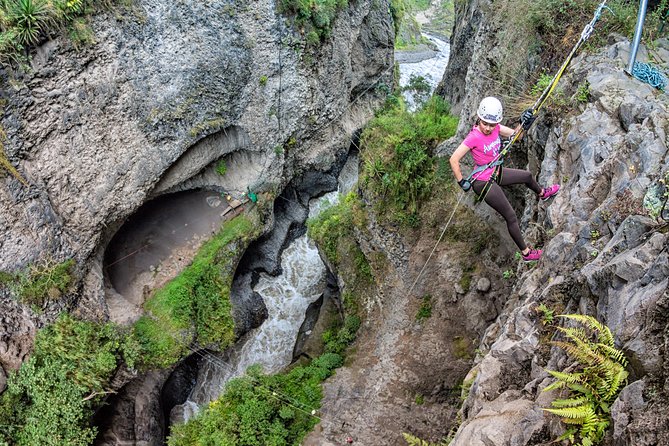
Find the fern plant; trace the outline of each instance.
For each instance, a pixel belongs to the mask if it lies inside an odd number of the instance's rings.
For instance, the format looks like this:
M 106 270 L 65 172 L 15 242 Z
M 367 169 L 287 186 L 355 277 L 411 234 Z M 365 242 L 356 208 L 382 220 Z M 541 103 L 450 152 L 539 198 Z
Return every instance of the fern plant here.
M 441 442 L 437 443 L 431 443 L 418 437 L 412 435 L 407 433 L 402 433 L 403 436 L 408 446 L 447 446 L 451 440 L 447 439 Z
M 590 446 L 600 443 L 610 423 L 610 407 L 627 380 L 628 373 L 625 369 L 627 361 L 623 353 L 615 348 L 613 336 L 609 328 L 591 316 L 576 314 L 558 316 L 578 322 L 578 327 L 557 327 L 564 334 L 565 338 L 551 343 L 563 349 L 575 362 L 570 371 L 547 371 L 557 380 L 543 390 L 565 389 L 567 393 L 566 397 L 554 400 L 546 411 L 561 417 L 563 422 L 569 426 L 566 432 L 558 440 L 569 440 L 573 445 Z

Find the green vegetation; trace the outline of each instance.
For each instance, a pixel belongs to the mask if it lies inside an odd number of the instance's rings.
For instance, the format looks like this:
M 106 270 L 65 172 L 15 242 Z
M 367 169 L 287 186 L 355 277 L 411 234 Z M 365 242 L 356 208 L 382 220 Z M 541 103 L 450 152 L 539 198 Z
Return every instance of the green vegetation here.
M 168 446 L 215 445 L 255 446 L 299 444 L 302 439 L 317 423 L 317 418 L 312 416 L 312 412 L 319 408 L 322 395 L 320 383 L 332 374 L 334 370 L 342 365 L 342 356 L 332 353 L 325 353 L 307 366 L 299 366 L 286 373 L 269 376 L 262 374 L 259 367 L 252 367 L 247 372 L 247 376 L 230 381 L 226 386 L 224 394 L 197 417 L 185 424 L 173 426 L 172 432 L 168 440 Z
M 577 90 L 573 98 L 578 102 L 584 104 L 589 102 L 590 96 L 590 86 L 588 81 L 586 80 L 578 86 Z
M 537 307 L 537 311 L 541 317 L 541 321 L 542 325 L 552 325 L 554 321 L 554 310 L 542 303 Z
M 266 75 L 262 75 L 259 79 L 259 85 L 265 87 L 268 81 L 268 77 Z
M 402 88 L 403 91 L 407 91 L 412 93 L 415 101 L 419 105 L 425 104 L 429 100 L 431 93 L 431 87 L 428 81 L 422 76 L 411 74 L 409 81 L 406 86 Z
M 449 115 L 449 105 L 440 98 L 434 96 L 415 114 L 409 113 L 402 104 L 387 108 L 366 127 L 361 136 L 361 155 L 363 166 L 362 181 L 372 194 L 376 205 L 377 211 L 389 221 L 409 226 L 417 226 L 419 222 L 418 212 L 421 201 L 429 195 L 435 183 L 435 161 L 430 153 L 438 143 L 454 134 L 457 126 L 457 118 Z
M 23 303 L 40 307 L 45 303 L 49 301 L 55 301 L 70 290 L 74 281 L 72 274 L 72 269 L 75 263 L 71 258 L 62 262 L 57 262 L 50 258 L 28 266 L 23 272 L 16 274 L 12 274 L 5 272 L 0 272 L 0 283 L 10 288 L 20 300 Z
M 610 423 L 610 407 L 626 382 L 628 373 L 625 369 L 627 361 L 623 353 L 615 348 L 613 336 L 609 328 L 590 316 L 575 314 L 559 316 L 579 323 L 579 327 L 557 328 L 567 339 L 551 343 L 561 348 L 575 361 L 575 365 L 569 367 L 570 372 L 547 371 L 558 380 L 543 390 L 567 389 L 567 397 L 554 400 L 549 408 L 543 410 L 560 416 L 568 429 L 557 441 L 569 440 L 571 444 L 594 445 L 601 441 Z
M 339 240 L 344 237 L 352 235 L 353 227 L 353 207 L 357 204 L 358 198 L 354 193 L 349 193 L 341 202 L 322 211 L 318 216 L 313 219 L 308 220 L 307 224 L 309 237 L 315 240 L 330 261 L 336 264 L 340 262 L 340 253 L 338 252 Z M 346 255 L 349 253 L 344 253 L 341 255 Z
M 391 0 L 391 12 L 393 16 L 396 37 L 395 42 L 395 49 L 409 49 L 420 44 L 425 44 L 430 45 L 429 40 L 422 35 L 422 26 L 415 18 L 418 12 L 429 10 L 431 2 L 427 0 Z M 451 34 L 454 21 L 454 4 L 453 0 L 439 0 L 434 2 L 432 11 L 433 17 L 425 26 L 425 30 L 431 33 L 447 37 Z
M 529 23 L 549 42 L 558 41 L 565 36 L 571 27 L 578 27 L 579 35 L 583 26 L 591 20 L 596 9 L 600 2 L 596 0 L 542 0 L 537 2 L 531 2 L 528 11 L 528 15 L 523 15 L 523 19 L 529 19 Z M 597 37 L 593 34 L 592 38 L 600 45 L 606 37 L 611 32 L 620 32 L 631 37 L 633 33 L 637 15 L 638 3 L 622 0 L 609 0 L 606 5 L 611 9 L 604 11 L 597 25 Z
M 432 313 L 432 296 L 428 295 L 424 295 L 422 299 L 421 305 L 415 317 L 416 321 L 421 322 L 431 317 Z
M 225 160 L 223 159 L 219 161 L 216 167 L 216 171 L 219 175 L 224 176 L 227 172 L 227 165 Z
M 90 3 L 83 0 L 0 0 L 0 62 L 4 63 L 13 62 L 20 62 L 24 60 L 23 52 L 27 55 L 28 49 L 38 44 L 56 31 L 65 29 L 73 39 L 76 46 L 93 40 L 92 32 L 88 26 L 85 17 L 95 12 L 96 8 L 109 8 L 110 2 L 105 1 L 94 3 Z
M 462 383 L 460 387 L 461 387 L 461 392 L 460 399 L 463 403 L 467 399 L 469 395 L 474 382 L 478 374 L 478 369 L 473 369 L 470 373 L 471 375 L 469 379 L 465 378 Z
M 505 115 L 510 116 L 519 115 L 525 108 L 533 103 L 536 97 L 528 96 L 519 102 L 519 95 L 538 79 L 530 77 L 540 73 L 527 74 L 527 59 L 517 57 L 518 54 L 531 54 L 539 57 L 545 72 L 539 80 L 539 84 L 544 83 L 546 77 L 552 77 L 580 36 L 584 26 L 591 21 L 600 0 L 513 0 L 499 4 L 498 15 L 500 25 L 497 39 L 505 47 L 500 50 L 509 55 L 494 68 L 491 77 L 499 82 L 495 90 L 512 92 L 504 100 L 505 104 L 509 104 L 505 111 Z M 607 37 L 613 32 L 621 33 L 631 38 L 634 30 L 639 2 L 631 2 L 627 0 L 610 0 L 595 27 L 594 31 L 582 51 L 605 45 Z M 650 42 L 657 37 L 659 18 L 667 8 L 665 0 L 649 12 L 645 26 L 644 41 Z M 558 100 L 559 112 L 573 108 L 573 104 L 564 93 L 556 91 L 545 107 L 550 111 L 553 107 L 552 101 Z M 585 96 L 579 93 L 578 100 L 584 100 Z
M 390 10 L 393 20 L 394 29 L 396 38 L 400 35 L 402 24 L 407 13 L 407 5 L 405 0 L 390 0 Z
M 666 220 L 669 219 L 666 214 L 669 209 L 667 205 L 669 198 L 669 171 L 667 171 L 658 179 L 656 184 L 648 188 L 643 200 L 643 209 L 647 212 L 650 217 L 655 219 L 662 218 Z M 608 219 L 603 220 L 607 221 Z
M 0 396 L 0 444 L 10 444 L 20 446 L 32 446 L 36 445 L 53 446 L 67 445 L 80 446 L 91 444 L 97 432 L 89 424 L 95 406 L 107 392 L 111 377 L 123 360 L 132 369 L 139 355 L 139 346 L 133 337 L 123 333 L 112 324 L 101 324 L 79 321 L 68 315 L 63 315 L 53 324 L 38 332 L 33 353 L 28 361 L 24 363 L 20 370 L 9 377 L 7 390 Z
M 424 29 L 428 32 L 447 37 L 450 37 L 452 32 L 455 19 L 455 2 L 452 0 L 442 0 L 437 3 L 433 18 L 430 23 L 427 24 Z
M 357 332 L 361 324 L 361 321 L 359 317 L 355 315 L 348 315 L 345 319 L 343 324 L 336 324 L 323 333 L 323 340 L 326 352 L 334 353 L 342 355 L 348 346 L 355 340 Z
M 135 324 L 135 331 L 144 351 L 143 365 L 147 367 L 167 367 L 180 359 L 192 341 L 196 340 L 200 345 L 217 344 L 222 350 L 234 341 L 234 329 L 229 298 L 230 288 L 237 260 L 244 247 L 255 235 L 256 228 L 246 216 L 240 215 L 224 224 L 221 230 L 211 240 L 204 244 L 191 264 L 177 277 L 155 293 L 144 305 L 148 313 Z
M 299 444 L 302 439 L 318 423 L 314 413 L 320 406 L 322 395 L 320 384 L 343 364 L 345 350 L 356 339 L 356 333 L 360 326 L 360 318 L 349 314 L 343 324 L 328 329 L 323 335 L 325 349 L 323 354 L 309 364 L 297 366 L 286 372 L 274 375 L 265 375 L 257 365 L 248 369 L 247 376 L 230 381 L 221 397 L 210 404 L 208 408 L 196 418 L 183 425 L 174 426 L 168 442 L 169 446 L 213 445 L 258 446 Z
M 456 336 L 452 341 L 451 346 L 453 354 L 456 358 L 470 360 L 468 359 L 472 359 L 472 346 L 470 340 L 466 338 L 460 336 Z
M 223 118 L 213 118 L 196 124 L 190 129 L 189 133 L 192 137 L 197 138 L 205 134 L 209 134 L 215 131 L 222 129 L 226 124 L 226 120 Z M 179 117 L 180 112 L 174 115 L 173 118 Z
M 449 439 L 436 443 L 432 443 L 407 433 L 402 433 L 403 436 L 408 446 L 447 446 L 451 443 Z
M 305 38 L 308 45 L 315 46 L 330 36 L 334 20 L 338 12 L 348 6 L 348 0 L 281 0 L 278 5 L 280 13 L 294 16 L 294 25 Z

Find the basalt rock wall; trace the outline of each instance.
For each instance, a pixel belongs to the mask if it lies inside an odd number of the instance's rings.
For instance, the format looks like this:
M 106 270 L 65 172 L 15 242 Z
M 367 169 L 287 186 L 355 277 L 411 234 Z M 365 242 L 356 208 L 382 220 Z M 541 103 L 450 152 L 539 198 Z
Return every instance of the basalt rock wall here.
M 165 192 L 209 186 L 241 198 L 246 191 L 280 191 L 294 176 L 307 169 L 327 170 L 350 145 L 350 136 L 369 119 L 379 100 L 376 85 L 392 85 L 393 27 L 387 1 L 353 0 L 333 20 L 331 36 L 316 45 L 307 46 L 305 38 L 292 25 L 292 19 L 279 13 L 273 1 L 168 2 L 161 0 L 139 0 L 129 8 L 95 16 L 91 21 L 96 43 L 78 51 L 67 38 L 47 41 L 33 52 L 31 70 L 2 73 L 4 152 L 28 183 L 27 187 L 8 174 L 0 178 L 0 270 L 15 272 L 46 259 L 56 262 L 71 258 L 75 260 L 76 291 L 59 302 L 48 304 L 38 316 L 3 296 L 1 333 L 13 339 L 52 318 L 64 306 L 75 304 L 80 314 L 105 320 L 102 259 L 106 245 L 122 223 L 149 199 Z M 29 342 L 19 349 L 11 346 L 0 351 L 0 365 L 16 369 L 29 347 Z M 224 177 L 214 171 L 222 159 L 228 167 Z

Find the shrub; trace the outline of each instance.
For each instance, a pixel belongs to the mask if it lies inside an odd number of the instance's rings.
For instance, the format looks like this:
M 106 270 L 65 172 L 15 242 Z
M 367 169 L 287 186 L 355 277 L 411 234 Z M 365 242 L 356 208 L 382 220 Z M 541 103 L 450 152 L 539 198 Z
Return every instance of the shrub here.
M 52 12 L 49 8 L 49 4 L 44 0 L 8 0 L 2 3 L 6 12 L 7 20 L 11 30 L 15 33 L 17 40 L 20 45 L 27 46 L 34 45 L 38 43 L 42 35 L 53 22 Z
M 227 383 L 224 394 L 199 415 L 185 424 L 173 426 L 168 442 L 168 446 L 180 446 L 202 444 L 253 446 L 300 444 L 301 439 L 317 424 L 317 419 L 311 415 L 320 405 L 322 394 L 320 383 L 332 374 L 334 370 L 344 364 L 341 355 L 326 352 L 307 366 L 298 366 L 285 373 L 274 375 L 264 375 L 258 366 L 250 368 L 245 377 L 234 379 Z
M 72 269 L 75 262 L 71 259 L 58 263 L 51 259 L 47 259 L 43 261 L 32 265 L 17 276 L 15 282 L 11 285 L 22 302 L 29 304 L 41 306 L 48 301 L 57 299 L 70 290 L 74 281 L 72 274 Z
M 543 410 L 559 416 L 569 428 L 559 441 L 568 439 L 572 444 L 593 445 L 601 441 L 610 423 L 610 407 L 621 389 L 625 385 L 628 373 L 625 369 L 627 361 L 623 353 L 615 348 L 612 334 L 609 328 L 590 316 L 575 314 L 559 316 L 577 322 L 581 327 L 557 327 L 567 339 L 551 343 L 561 348 L 575 361 L 575 371 L 569 372 L 547 371 L 558 380 L 543 390 L 567 389 L 567 397 L 553 400 L 552 407 Z
M 29 56 L 27 49 L 38 44 L 46 37 L 58 30 L 67 30 L 73 40 L 75 46 L 94 41 L 91 29 L 87 25 L 84 20 L 85 16 L 103 8 L 111 8 L 112 2 L 106 0 L 94 2 L 87 2 L 83 0 L 1 0 L 0 5 L 0 63 L 19 63 L 25 59 L 19 54 L 26 49 L 25 57 Z
M 321 248 L 326 256 L 334 265 L 338 264 L 340 259 L 338 249 L 338 243 L 344 237 L 352 235 L 353 227 L 353 217 L 352 208 L 353 202 L 358 198 L 352 192 L 337 204 L 322 211 L 314 218 L 307 221 L 308 234 Z
M 220 160 L 217 165 L 216 168 L 216 172 L 220 175 L 224 177 L 227 172 L 227 165 L 225 160 Z
M 421 305 L 415 317 L 416 321 L 421 322 L 426 319 L 430 318 L 432 314 L 432 297 L 429 295 L 425 295 L 422 299 Z
M 323 340 L 325 344 L 325 353 L 343 354 L 347 347 L 355 340 L 357 332 L 361 324 L 360 318 L 354 315 L 345 317 L 343 327 L 334 327 L 328 330 L 323 333 Z
M 404 440 L 406 441 L 408 446 L 447 446 L 450 442 L 450 438 L 438 443 L 432 443 L 407 433 L 403 433 Z
M 429 98 L 431 94 L 432 89 L 428 81 L 422 76 L 411 74 L 409 81 L 406 86 L 402 88 L 403 91 L 407 91 L 412 92 L 417 104 L 424 104 Z
M 417 113 L 413 114 L 406 111 L 402 104 L 388 109 L 373 120 L 364 130 L 361 139 L 361 155 L 363 166 L 362 181 L 378 199 L 377 210 L 386 216 L 388 220 L 411 226 L 418 224 L 418 210 L 420 202 L 428 195 L 432 188 L 435 176 L 435 163 L 430 153 L 438 143 L 454 134 L 457 126 L 457 118 L 449 115 L 449 105 L 436 95 L 430 99 Z
M 312 46 L 317 44 L 330 36 L 333 24 L 338 12 L 348 6 L 348 0 L 281 0 L 278 5 L 280 13 L 291 15 L 295 16 L 295 25 L 306 38 L 307 44 Z
M 68 315 L 62 315 L 55 323 L 38 332 L 33 354 L 18 372 L 10 376 L 7 389 L 0 397 L 0 445 L 3 441 L 20 446 L 44 445 L 49 446 L 66 445 L 81 446 L 91 444 L 95 436 L 95 429 L 88 424 L 93 412 L 93 406 L 108 390 L 110 379 L 122 360 L 132 367 L 138 358 L 138 344 L 134 338 L 123 333 L 114 325 L 79 321 Z

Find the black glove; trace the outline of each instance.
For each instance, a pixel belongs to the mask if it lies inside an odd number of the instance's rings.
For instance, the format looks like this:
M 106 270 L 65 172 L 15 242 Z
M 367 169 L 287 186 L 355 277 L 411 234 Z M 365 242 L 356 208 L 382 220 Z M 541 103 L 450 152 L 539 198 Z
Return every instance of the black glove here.
M 529 108 L 523 112 L 521 116 L 521 122 L 523 129 L 527 131 L 531 126 L 537 117 L 533 115 L 533 109 Z
M 459 182 L 458 180 L 458 185 L 466 192 L 470 190 L 471 188 L 471 184 L 468 180 L 463 178 Z

